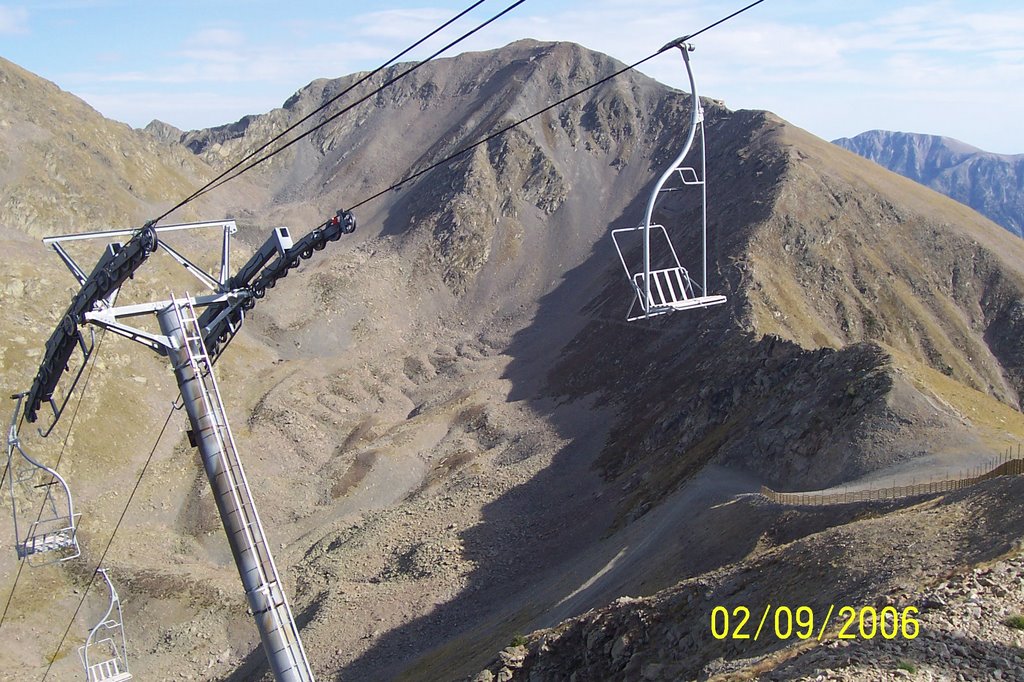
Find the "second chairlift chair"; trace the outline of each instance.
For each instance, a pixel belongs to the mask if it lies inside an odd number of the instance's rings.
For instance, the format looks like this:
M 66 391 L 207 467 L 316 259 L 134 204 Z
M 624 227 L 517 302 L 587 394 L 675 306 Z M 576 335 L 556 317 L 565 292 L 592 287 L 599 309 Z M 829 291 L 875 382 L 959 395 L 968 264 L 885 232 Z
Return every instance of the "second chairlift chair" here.
M 127 660 L 127 647 L 123 624 L 122 612 L 119 597 L 105 569 L 101 568 L 96 571 L 103 577 L 109 594 L 108 606 L 102 618 L 90 631 L 84 645 L 79 648 L 79 655 L 85 670 L 87 682 L 127 682 L 132 679 Z

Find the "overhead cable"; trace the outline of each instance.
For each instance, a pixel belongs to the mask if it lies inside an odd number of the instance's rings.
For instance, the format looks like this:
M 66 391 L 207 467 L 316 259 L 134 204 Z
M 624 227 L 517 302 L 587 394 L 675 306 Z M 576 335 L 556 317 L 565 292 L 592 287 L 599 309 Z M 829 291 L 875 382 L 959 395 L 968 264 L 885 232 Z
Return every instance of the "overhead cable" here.
M 374 194 L 350 206 L 348 210 L 352 211 L 392 191 L 441 166 L 445 165 L 476 148 L 545 113 L 647 62 L 666 51 L 723 23 L 759 4 L 765 0 L 757 0 L 745 7 L 693 33 L 669 43 L 650 55 L 618 70 L 611 74 L 533 113 L 506 126 L 418 171 L 407 176 L 389 187 Z
M 252 162 L 244 165 L 294 129 L 355 88 L 376 75 L 410 51 L 454 22 L 479 5 L 484 0 L 480 0 L 400 53 L 380 67 L 357 81 L 313 112 L 294 124 L 248 155 L 159 217 L 154 222 L 161 220 L 184 205 L 240 176 L 300 141 L 407 76 L 508 13 L 527 0 L 519 0 L 511 4 L 501 12 L 449 43 L 426 58 L 401 72 L 364 96 L 328 117 L 316 125 Z
M 373 77 L 427 40 L 483 3 L 486 0 L 479 0 L 411 45 L 328 100 L 308 114 L 288 127 L 259 147 L 250 152 L 237 162 L 159 217 L 157 221 L 161 220 L 174 211 L 188 203 L 210 188 L 213 184 L 225 177 L 274 143 L 360 85 Z

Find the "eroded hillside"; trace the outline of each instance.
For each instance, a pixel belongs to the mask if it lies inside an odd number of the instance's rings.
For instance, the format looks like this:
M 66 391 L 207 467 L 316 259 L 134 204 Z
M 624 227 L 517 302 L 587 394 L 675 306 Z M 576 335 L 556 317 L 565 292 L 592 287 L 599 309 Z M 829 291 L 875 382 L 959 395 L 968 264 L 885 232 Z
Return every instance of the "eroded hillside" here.
M 180 147 L 159 146 L 150 136 L 104 117 L 77 98 L 0 57 L 0 225 L 36 236 L 137 224 L 155 216 L 155 209 L 188 194 L 211 174 L 207 165 Z

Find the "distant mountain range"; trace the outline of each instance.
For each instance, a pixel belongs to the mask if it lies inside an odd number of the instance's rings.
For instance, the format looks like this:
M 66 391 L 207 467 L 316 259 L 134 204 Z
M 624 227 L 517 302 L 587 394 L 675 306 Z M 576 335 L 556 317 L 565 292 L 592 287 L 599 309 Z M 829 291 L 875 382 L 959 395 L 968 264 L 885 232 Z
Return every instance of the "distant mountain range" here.
M 925 185 L 971 207 L 1018 236 L 1024 236 L 1024 154 L 1004 155 L 987 152 L 951 138 L 932 135 L 873 130 L 848 138 L 840 138 L 832 142 L 908 178 Z

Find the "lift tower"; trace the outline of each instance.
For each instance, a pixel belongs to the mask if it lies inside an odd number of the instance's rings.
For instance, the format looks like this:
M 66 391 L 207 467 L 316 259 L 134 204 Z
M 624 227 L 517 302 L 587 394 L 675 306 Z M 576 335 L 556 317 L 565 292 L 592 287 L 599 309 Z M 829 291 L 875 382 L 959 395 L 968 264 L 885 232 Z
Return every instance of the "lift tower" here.
M 234 276 L 230 276 L 230 239 L 237 229 L 234 221 L 159 226 L 148 225 L 139 230 L 118 230 L 46 238 L 81 284 L 81 289 L 47 343 L 44 359 L 25 403 L 25 418 L 34 423 L 43 404 L 49 404 L 54 421 L 42 433 L 49 433 L 61 416 L 67 397 L 58 405 L 53 393 L 76 348 L 82 352 L 81 369 L 94 351 L 92 343 L 86 343 L 80 327 L 91 324 L 136 341 L 170 360 L 190 424 L 190 439 L 198 448 L 273 675 L 278 682 L 312 682 L 313 676 L 237 451 L 213 370 L 213 362 L 240 328 L 246 311 L 294 267 L 330 242 L 356 230 L 352 214 L 341 211 L 295 243 L 286 228 L 276 228 L 269 239 Z M 211 291 L 208 295 L 177 297 L 155 302 L 120 306 L 114 305 L 120 286 L 158 249 L 168 254 Z M 219 277 L 211 275 L 159 238 L 163 232 L 219 228 L 223 234 Z M 98 238 L 111 242 L 88 277 L 63 247 L 66 242 Z M 160 334 L 126 323 L 130 317 L 156 316 Z M 125 237 L 131 237 L 123 246 L 113 240 Z

